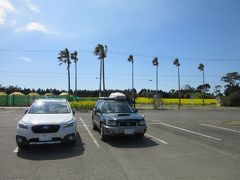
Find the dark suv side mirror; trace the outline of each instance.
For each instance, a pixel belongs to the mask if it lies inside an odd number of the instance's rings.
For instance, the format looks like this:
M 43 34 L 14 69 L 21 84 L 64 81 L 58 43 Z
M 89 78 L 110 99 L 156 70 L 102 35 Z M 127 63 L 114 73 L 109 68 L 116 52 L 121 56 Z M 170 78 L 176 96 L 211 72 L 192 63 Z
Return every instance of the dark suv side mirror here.
M 101 110 L 99 109 L 94 109 L 94 112 L 95 114 L 100 113 L 101 115 Z
M 138 113 L 138 109 L 135 108 L 133 109 L 134 113 Z

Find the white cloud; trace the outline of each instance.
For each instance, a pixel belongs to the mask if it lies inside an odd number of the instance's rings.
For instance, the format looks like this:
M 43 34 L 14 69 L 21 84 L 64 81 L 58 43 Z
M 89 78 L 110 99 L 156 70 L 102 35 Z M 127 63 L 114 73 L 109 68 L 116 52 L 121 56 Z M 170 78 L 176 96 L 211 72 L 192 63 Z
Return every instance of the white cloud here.
M 11 4 L 9 0 L 0 0 L 0 25 L 4 24 L 6 20 L 7 16 L 7 14 L 11 12 L 15 12 L 16 11 L 15 7 Z
M 31 0 L 25 0 L 26 4 L 27 7 L 32 11 L 36 12 L 40 12 L 39 8 L 35 5 L 33 4 Z
M 28 32 L 33 31 L 41 32 L 47 34 L 53 34 L 57 35 L 57 32 L 49 30 L 46 26 L 40 23 L 36 22 L 31 22 L 24 26 L 16 29 L 16 31 L 30 31 Z
M 14 26 L 18 23 L 16 22 L 18 21 L 14 20 L 12 22 L 11 20 L 11 25 Z
M 28 57 L 19 57 L 18 59 L 22 61 L 28 62 L 32 62 L 32 59 Z
M 13 26 L 14 26 L 19 18 L 25 14 L 30 14 L 31 12 L 31 11 L 35 13 L 40 13 L 40 11 L 38 7 L 34 4 L 33 4 L 31 0 L 24 0 L 13 2 L 9 0 L 0 0 L 0 25 L 4 25 L 8 23 Z M 13 22 L 15 23 L 12 23 Z

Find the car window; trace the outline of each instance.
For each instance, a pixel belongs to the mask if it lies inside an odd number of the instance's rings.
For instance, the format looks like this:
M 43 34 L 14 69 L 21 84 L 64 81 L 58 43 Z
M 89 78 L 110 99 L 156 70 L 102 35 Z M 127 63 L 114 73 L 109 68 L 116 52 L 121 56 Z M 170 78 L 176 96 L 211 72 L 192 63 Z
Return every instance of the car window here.
M 38 101 L 40 102 L 35 102 L 31 107 L 28 113 L 33 114 L 54 114 L 69 113 L 71 112 L 69 107 L 67 103 L 63 102 L 44 102 Z
M 96 105 L 96 108 L 99 109 L 100 109 L 103 103 L 103 101 L 98 101 Z
M 133 113 L 133 111 L 131 107 L 130 108 L 129 104 L 124 101 L 107 101 L 102 105 L 101 109 L 102 113 Z

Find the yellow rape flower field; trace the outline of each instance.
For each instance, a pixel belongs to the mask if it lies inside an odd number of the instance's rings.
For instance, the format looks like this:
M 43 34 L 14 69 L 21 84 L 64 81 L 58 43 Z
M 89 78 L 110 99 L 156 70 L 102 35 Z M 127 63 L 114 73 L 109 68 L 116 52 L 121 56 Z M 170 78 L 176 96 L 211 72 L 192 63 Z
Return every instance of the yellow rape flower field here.
M 203 103 L 202 99 L 181 99 L 181 105 L 202 105 Z M 161 101 L 163 105 L 177 105 L 179 100 L 176 98 L 161 98 L 161 100 L 159 101 Z M 140 97 L 136 99 L 136 104 L 152 104 L 154 103 L 154 99 L 152 98 L 148 98 Z M 207 105 L 215 105 L 217 104 L 217 100 L 215 99 L 206 99 L 204 101 L 206 106 Z
M 70 102 L 72 108 L 82 110 L 88 110 L 93 109 L 96 103 L 96 97 L 94 100 L 94 97 L 91 101 L 91 99 L 87 100 L 81 100 L 77 102 Z M 154 103 L 154 98 L 152 98 L 138 97 L 136 100 L 136 105 L 139 106 L 146 106 L 144 105 L 150 106 L 152 107 Z M 181 105 L 194 106 L 200 106 L 203 104 L 202 99 L 181 99 Z M 170 99 L 172 98 L 161 98 L 160 101 L 161 105 L 166 106 L 178 105 L 178 99 L 176 98 Z M 212 106 L 217 105 L 219 104 L 216 99 L 205 99 L 205 105 L 209 105 Z

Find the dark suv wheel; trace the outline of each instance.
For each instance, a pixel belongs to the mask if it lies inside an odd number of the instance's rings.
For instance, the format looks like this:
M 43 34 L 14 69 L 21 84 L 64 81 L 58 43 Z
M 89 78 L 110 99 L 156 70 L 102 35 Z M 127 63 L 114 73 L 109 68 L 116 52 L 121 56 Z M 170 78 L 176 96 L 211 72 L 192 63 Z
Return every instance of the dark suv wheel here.
M 102 126 L 101 124 L 100 129 L 101 140 L 104 141 L 107 139 L 107 135 L 105 135 L 104 130 Z
M 93 130 L 97 130 L 98 129 L 93 119 L 92 122 L 92 128 Z
M 144 133 L 140 133 L 142 134 L 138 134 L 136 135 L 137 139 L 143 139 L 144 135 Z

